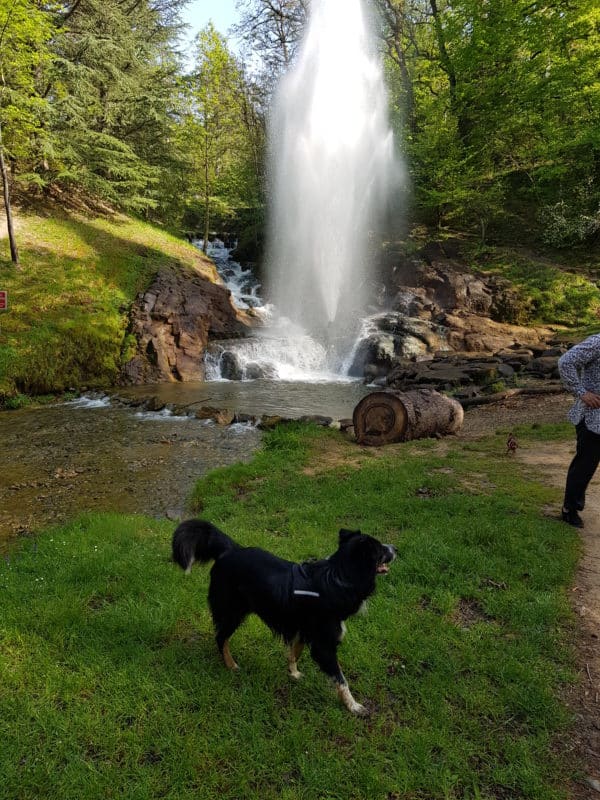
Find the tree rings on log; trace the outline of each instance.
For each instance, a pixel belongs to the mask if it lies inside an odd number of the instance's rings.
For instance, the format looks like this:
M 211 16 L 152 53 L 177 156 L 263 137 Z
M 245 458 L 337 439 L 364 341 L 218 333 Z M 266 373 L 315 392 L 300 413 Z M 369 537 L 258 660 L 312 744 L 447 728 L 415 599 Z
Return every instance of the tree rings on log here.
M 457 401 L 431 389 L 417 389 L 403 392 L 389 390 L 374 392 L 364 397 L 354 409 L 353 420 L 356 439 L 359 444 L 376 446 L 426 437 L 435 437 L 455 433 L 461 428 L 464 417 L 463 409 Z

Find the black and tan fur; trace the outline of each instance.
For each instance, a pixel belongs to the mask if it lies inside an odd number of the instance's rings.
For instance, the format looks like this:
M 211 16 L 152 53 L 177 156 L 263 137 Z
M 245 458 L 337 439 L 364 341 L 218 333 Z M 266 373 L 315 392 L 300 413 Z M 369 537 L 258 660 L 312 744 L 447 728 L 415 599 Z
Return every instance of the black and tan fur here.
M 292 678 L 302 677 L 296 665 L 305 645 L 309 648 L 311 656 L 324 673 L 331 677 L 344 704 L 352 713 L 365 714 L 365 708 L 354 700 L 337 659 L 337 649 L 345 631 L 343 621 L 357 612 L 363 603 L 375 590 L 376 574 L 388 571 L 388 565 L 397 555 L 394 548 L 358 531 L 340 529 L 338 548 L 329 558 L 299 564 L 282 559 L 260 548 L 242 547 L 210 523 L 202 520 L 189 520 L 180 524 L 174 533 L 172 545 L 174 561 L 188 572 L 195 561 L 202 563 L 215 560 L 211 571 L 208 598 L 216 633 L 216 643 L 226 666 L 237 670 L 237 665 L 231 654 L 229 641 L 234 632 L 250 613 L 257 614 L 274 633 L 282 637 L 288 649 L 288 668 Z

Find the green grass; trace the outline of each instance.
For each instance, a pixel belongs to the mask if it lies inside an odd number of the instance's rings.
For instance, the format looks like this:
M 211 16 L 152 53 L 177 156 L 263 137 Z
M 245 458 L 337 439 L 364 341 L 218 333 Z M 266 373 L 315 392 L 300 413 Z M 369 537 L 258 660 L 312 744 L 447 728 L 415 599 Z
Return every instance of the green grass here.
M 513 459 L 503 457 L 505 433 L 470 445 L 451 443 L 445 456 L 430 440 L 369 452 L 344 441 L 340 435 L 292 425 L 267 434 L 264 447 L 252 463 L 215 471 L 199 482 L 192 502 L 242 544 L 262 546 L 292 560 L 324 555 L 334 550 L 339 526 L 359 527 L 398 547 L 399 555 L 388 576 L 381 578 L 366 615 L 352 619 L 339 655 L 354 695 L 372 711 L 367 720 L 351 717 L 307 655 L 300 662 L 305 677 L 298 684 L 287 677 L 283 646 L 254 618 L 234 635 L 231 648 L 242 669 L 230 675 L 217 658 L 206 600 L 208 569 L 199 567 L 188 577 L 168 561 L 172 523 L 137 517 L 91 515 L 27 541 L 0 568 L 0 799 L 5 800 L 68 800 L 186 798 L 419 800 L 567 799 L 566 783 L 578 767 L 560 755 L 571 721 L 559 698 L 572 675 L 568 592 L 579 550 L 574 531 L 540 512 L 558 494 L 525 477 Z M 543 436 L 543 429 L 521 428 L 520 443 Z
M 507 279 L 513 286 L 518 300 L 510 310 L 506 309 L 506 322 L 524 325 L 538 324 L 566 326 L 573 329 L 574 336 L 585 335 L 593 325 L 597 329 L 600 306 L 600 291 L 598 284 L 600 262 L 597 251 L 569 253 L 551 253 L 543 256 L 524 249 L 488 246 L 467 248 L 468 258 L 476 270 Z
M 145 289 L 159 268 L 166 265 L 190 266 L 213 275 L 213 268 L 194 247 L 153 226 L 124 216 L 94 217 L 54 212 L 52 217 L 31 213 L 19 213 L 17 231 L 22 265 L 18 271 L 10 262 L 5 247 L 0 248 L 1 288 L 9 291 L 9 311 L 0 313 L 0 399 L 20 405 L 19 395 L 37 395 L 86 386 L 105 386 L 115 382 L 128 347 L 126 332 L 129 308 L 137 293 Z

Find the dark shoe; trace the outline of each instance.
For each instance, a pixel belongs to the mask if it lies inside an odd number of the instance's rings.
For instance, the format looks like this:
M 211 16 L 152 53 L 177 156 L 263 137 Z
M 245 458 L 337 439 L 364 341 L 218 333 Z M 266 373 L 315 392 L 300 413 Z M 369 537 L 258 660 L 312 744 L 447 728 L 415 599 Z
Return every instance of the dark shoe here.
M 568 524 L 578 528 L 584 528 L 584 523 L 582 519 L 575 509 L 568 509 L 562 508 L 562 520 Z

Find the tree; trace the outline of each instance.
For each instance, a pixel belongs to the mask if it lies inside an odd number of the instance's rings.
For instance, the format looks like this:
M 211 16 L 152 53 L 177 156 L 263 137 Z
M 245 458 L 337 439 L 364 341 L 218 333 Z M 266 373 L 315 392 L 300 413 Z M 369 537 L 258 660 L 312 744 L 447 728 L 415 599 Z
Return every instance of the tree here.
M 261 158 L 257 149 L 263 146 L 258 142 L 256 110 L 246 90 L 241 69 L 228 49 L 226 41 L 210 23 L 197 37 L 195 69 L 189 80 L 191 112 L 183 122 L 187 136 L 197 149 L 193 173 L 202 199 L 203 213 L 204 249 L 208 246 L 211 220 L 214 211 L 225 213 L 240 200 L 245 190 L 244 184 L 251 183 L 252 168 L 248 172 L 248 162 Z
M 35 157 L 38 151 L 39 141 L 44 134 L 43 119 L 47 108 L 36 92 L 36 79 L 50 58 L 47 45 L 51 32 L 50 21 L 42 3 L 33 2 L 29 0 L 0 0 L 0 171 L 12 262 L 19 264 L 18 250 L 14 232 L 7 158 L 13 164 L 13 179 L 18 162 L 25 163 Z
M 565 203 L 584 220 L 598 210 L 598 119 L 600 115 L 598 83 L 594 75 L 600 50 L 600 11 L 594 0 L 555 0 L 549 3 L 525 0 L 376 0 L 383 22 L 382 29 L 391 67 L 396 117 L 400 117 L 418 205 L 442 224 L 477 224 L 483 237 L 490 224 L 501 225 L 506 220 L 527 219 L 528 231 L 545 208 L 552 212 L 555 203 Z
M 305 24 L 308 11 L 308 0 L 238 0 L 237 6 L 241 13 L 241 20 L 234 28 L 235 33 L 250 47 L 250 59 L 260 59 L 259 71 L 262 75 L 264 82 L 273 87 L 276 80 L 290 65 L 294 56 Z
M 121 0 L 73 0 L 62 6 L 56 18 L 57 31 L 53 42 L 54 66 L 44 93 L 50 103 L 53 151 L 44 180 L 80 185 L 93 194 L 130 210 L 143 211 L 156 205 L 162 171 L 170 162 L 169 143 L 172 126 L 172 114 L 180 68 L 176 51 L 177 37 L 180 27 L 175 0 L 138 0 L 132 3 Z

